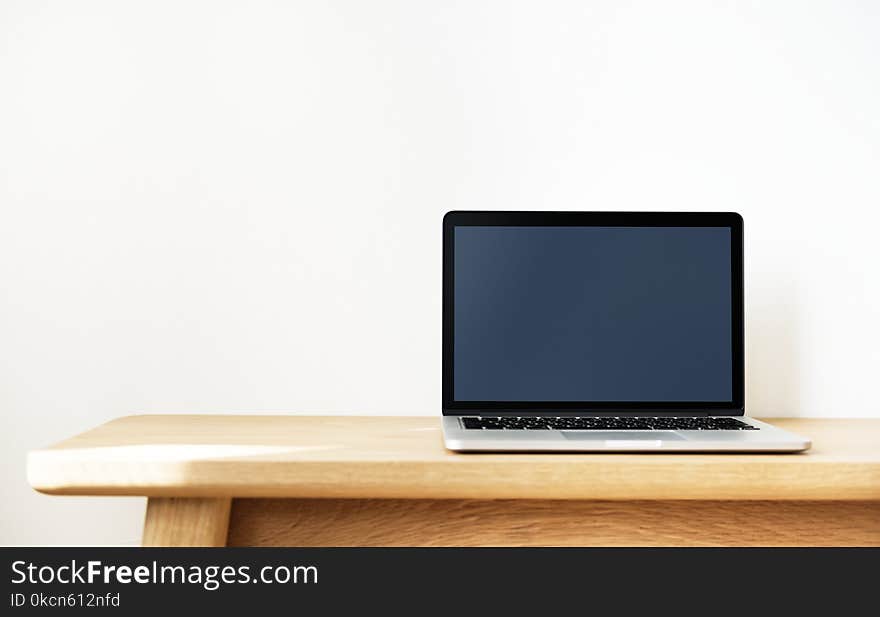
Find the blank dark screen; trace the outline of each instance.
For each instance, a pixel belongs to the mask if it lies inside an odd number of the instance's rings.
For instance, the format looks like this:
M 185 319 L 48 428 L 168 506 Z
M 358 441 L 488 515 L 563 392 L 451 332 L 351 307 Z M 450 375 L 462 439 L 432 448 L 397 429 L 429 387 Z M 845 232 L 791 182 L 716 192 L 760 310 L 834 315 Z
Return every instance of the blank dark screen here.
M 537 227 L 459 226 L 454 229 L 454 341 L 453 366 L 455 401 L 574 402 L 724 402 L 732 400 L 731 233 L 728 227 Z

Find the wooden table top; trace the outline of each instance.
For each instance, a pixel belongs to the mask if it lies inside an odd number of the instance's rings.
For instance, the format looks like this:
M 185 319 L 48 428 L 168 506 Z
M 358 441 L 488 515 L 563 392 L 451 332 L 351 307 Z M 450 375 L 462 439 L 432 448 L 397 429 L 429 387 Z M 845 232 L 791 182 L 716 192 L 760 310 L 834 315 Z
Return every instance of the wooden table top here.
M 567 454 L 458 454 L 444 449 L 438 417 L 190 415 L 144 415 L 119 418 L 48 448 L 28 453 L 28 478 L 33 488 L 44 493 L 66 495 L 214 496 L 246 497 L 611 499 L 880 500 L 880 419 L 767 419 L 770 423 L 812 438 L 814 448 L 801 454 Z

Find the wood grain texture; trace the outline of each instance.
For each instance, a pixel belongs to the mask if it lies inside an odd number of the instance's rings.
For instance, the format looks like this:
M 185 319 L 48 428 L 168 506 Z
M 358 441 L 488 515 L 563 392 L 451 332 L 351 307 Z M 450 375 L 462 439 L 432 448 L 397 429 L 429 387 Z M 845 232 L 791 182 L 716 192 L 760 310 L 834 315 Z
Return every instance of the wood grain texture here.
M 149 498 L 147 505 L 142 544 L 146 546 L 163 547 L 220 547 L 226 544 L 230 514 L 231 499 L 227 498 Z
M 234 546 L 880 546 L 880 502 L 680 501 L 424 500 L 259 499 L 240 499 L 233 502 L 228 545 Z
M 172 416 L 134 416 L 117 419 L 52 447 L 29 453 L 28 476 L 33 488 L 50 494 L 229 497 L 488 499 L 568 499 L 807 500 L 880 500 L 880 419 L 838 420 L 802 419 L 769 419 L 779 427 L 813 438 L 813 449 L 801 454 L 460 454 L 445 450 L 437 417 L 217 416 L 176 415 Z

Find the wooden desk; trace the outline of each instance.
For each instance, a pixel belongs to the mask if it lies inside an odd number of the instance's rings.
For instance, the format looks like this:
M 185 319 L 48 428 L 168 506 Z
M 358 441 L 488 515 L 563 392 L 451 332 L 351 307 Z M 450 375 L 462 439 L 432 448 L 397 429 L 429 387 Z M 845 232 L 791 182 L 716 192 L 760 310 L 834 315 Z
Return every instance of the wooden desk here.
M 37 491 L 57 495 L 135 495 L 148 497 L 143 543 L 147 545 L 280 545 L 303 546 L 403 545 L 441 546 L 446 545 L 681 545 L 685 546 L 794 545 L 880 545 L 880 420 L 777 419 L 770 422 L 813 438 L 814 447 L 808 453 L 780 455 L 716 454 L 455 454 L 443 448 L 438 417 L 175 416 L 123 417 L 44 450 L 29 453 L 28 480 Z

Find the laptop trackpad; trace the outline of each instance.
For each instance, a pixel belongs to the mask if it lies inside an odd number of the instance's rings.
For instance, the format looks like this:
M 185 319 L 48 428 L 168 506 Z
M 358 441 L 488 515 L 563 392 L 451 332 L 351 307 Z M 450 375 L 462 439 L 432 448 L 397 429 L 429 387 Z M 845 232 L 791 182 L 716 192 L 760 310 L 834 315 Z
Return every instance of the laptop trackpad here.
M 649 431 L 639 432 L 637 431 L 613 432 L 590 430 L 584 431 L 561 431 L 562 435 L 567 439 L 571 440 L 612 441 L 679 441 L 686 439 L 675 432 L 663 431 Z

